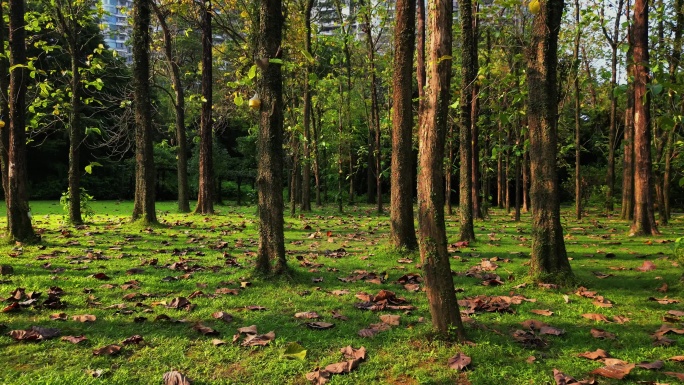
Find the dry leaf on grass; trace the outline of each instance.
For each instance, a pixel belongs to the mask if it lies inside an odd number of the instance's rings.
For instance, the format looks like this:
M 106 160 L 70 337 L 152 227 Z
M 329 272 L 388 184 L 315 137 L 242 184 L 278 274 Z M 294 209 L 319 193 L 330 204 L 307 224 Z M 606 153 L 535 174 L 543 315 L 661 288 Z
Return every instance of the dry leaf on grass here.
M 64 336 L 60 338 L 62 339 L 60 340 L 69 342 L 73 344 L 77 344 L 81 342 L 85 341 L 88 339 L 83 335 L 79 335 L 81 336 Z
M 190 385 L 192 384 L 191 380 L 181 373 L 177 371 L 171 371 L 163 374 L 164 385 Z
M 579 354 L 578 356 L 592 360 L 597 360 L 607 358 L 611 356 L 604 350 L 602 349 L 597 349 L 596 351 L 592 352 L 587 352 Z
M 585 313 L 587 314 L 582 314 L 582 317 L 595 321 L 599 321 L 606 322 L 610 323 L 611 322 L 605 315 L 593 313 Z
M 449 368 L 459 371 L 464 369 L 471 364 L 471 357 L 461 353 L 457 353 L 454 357 L 449 358 L 448 363 Z
M 595 374 L 612 379 L 616 379 L 620 380 L 627 376 L 635 366 L 634 364 L 617 364 L 613 365 L 610 365 L 599 368 L 592 371 L 591 374 Z
M 616 338 L 615 334 L 601 329 L 592 328 L 590 332 L 591 334 L 594 338 L 605 339 L 614 339 Z
M 120 346 L 111 344 L 113 345 L 108 345 L 104 347 L 97 349 L 93 351 L 93 355 L 99 356 L 100 355 L 107 355 L 111 356 L 116 355 L 120 352 L 121 348 Z
M 635 365 L 638 367 L 650 370 L 658 370 L 662 368 L 664 364 L 665 363 L 661 360 L 657 360 L 653 362 L 643 362 L 639 364 Z
M 86 314 L 84 315 L 77 315 L 72 317 L 72 318 L 74 321 L 83 322 L 93 322 L 97 319 L 95 315 Z
M 227 323 L 228 323 L 232 322 L 233 318 L 233 316 L 225 312 L 221 311 L 211 314 L 213 318 L 221 320 Z
M 544 316 L 552 316 L 554 313 L 548 309 L 532 309 L 531 311 L 532 313 Z

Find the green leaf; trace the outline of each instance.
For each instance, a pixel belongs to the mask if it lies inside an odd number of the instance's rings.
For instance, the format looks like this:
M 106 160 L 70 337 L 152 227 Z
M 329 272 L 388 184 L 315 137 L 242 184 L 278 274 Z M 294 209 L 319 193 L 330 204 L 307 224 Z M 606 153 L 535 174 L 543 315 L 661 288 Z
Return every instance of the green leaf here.
M 92 174 L 92 171 L 93 167 L 98 166 L 102 166 L 100 163 L 96 162 L 91 162 L 89 165 L 85 166 L 85 169 L 86 173 L 91 174 Z
M 660 84 L 652 84 L 648 86 L 655 97 L 656 96 L 663 92 L 663 86 Z
M 301 50 L 302 53 L 308 62 L 313 63 L 315 61 L 312 55 L 306 50 Z
M 283 60 L 282 59 L 272 58 L 273 59 L 269 59 L 269 63 L 278 64 L 283 64 Z
M 253 66 L 249 69 L 248 76 L 249 79 L 254 79 L 256 77 L 256 73 L 257 67 L 256 65 L 251 65 Z
M 244 104 L 244 100 L 242 96 L 240 94 L 236 93 L 234 97 L 234 102 L 236 106 L 240 107 Z
M 306 356 L 307 350 L 302 347 L 301 345 L 295 342 L 291 342 L 293 343 L 288 344 L 284 353 L 283 352 L 283 357 L 290 359 L 295 359 L 304 360 Z

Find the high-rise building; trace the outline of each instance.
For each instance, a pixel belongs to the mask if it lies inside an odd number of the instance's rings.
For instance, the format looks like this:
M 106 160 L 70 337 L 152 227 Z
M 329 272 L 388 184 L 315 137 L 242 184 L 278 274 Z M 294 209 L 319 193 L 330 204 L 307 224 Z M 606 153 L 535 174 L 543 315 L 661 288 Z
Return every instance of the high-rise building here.
M 133 0 L 101 0 L 104 9 L 106 13 L 103 17 L 102 22 L 104 26 L 104 38 L 105 42 L 109 48 L 116 51 L 118 55 L 122 57 L 128 62 L 132 62 L 132 52 L 128 41 L 131 31 L 131 27 L 129 24 L 129 14 L 132 10 L 133 4 Z

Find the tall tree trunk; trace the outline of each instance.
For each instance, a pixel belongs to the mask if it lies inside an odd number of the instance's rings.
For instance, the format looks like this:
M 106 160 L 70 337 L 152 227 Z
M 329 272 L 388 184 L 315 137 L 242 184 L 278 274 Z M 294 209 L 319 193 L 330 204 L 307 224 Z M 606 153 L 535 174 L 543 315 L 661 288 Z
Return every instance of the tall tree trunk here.
M 178 63 L 178 59 L 173 55 L 172 48 L 173 45 L 171 32 L 166 22 L 166 15 L 159 9 L 154 1 L 152 1 L 152 6 L 162 29 L 164 44 L 163 50 L 171 79 L 175 96 L 174 108 L 175 116 L 175 123 L 177 167 L 178 190 L 177 197 L 178 212 L 185 213 L 190 211 L 189 198 L 189 188 L 187 164 L 188 163 L 186 130 L 185 125 L 185 111 L 184 88 L 181 80 L 180 67 Z
M 309 77 L 311 70 L 311 64 L 307 62 L 304 68 L 304 85 L 303 118 L 304 133 L 303 150 L 302 175 L 302 190 L 301 211 L 311 211 L 311 169 L 312 165 L 310 148 L 311 144 L 311 131 L 312 99 L 309 81 Z M 313 0 L 306 0 L 305 5 L 304 19 L 305 25 L 305 44 L 304 48 L 308 55 L 312 56 L 311 47 L 311 16 L 313 4 Z
M 415 231 L 413 211 L 413 196 L 412 131 L 413 125 L 412 102 L 412 85 L 413 55 L 415 40 L 415 16 L 416 0 L 397 0 L 395 8 L 395 18 L 396 22 L 394 36 L 395 50 L 393 68 L 393 96 L 392 125 L 391 190 L 390 240 L 394 247 L 413 250 L 418 246 Z
M 656 224 L 653 208 L 653 199 L 651 193 L 652 184 L 651 155 L 650 94 L 646 91 L 649 77 L 648 65 L 649 61 L 648 40 L 648 5 L 646 0 L 635 0 L 633 16 L 633 39 L 634 45 L 633 49 L 634 65 L 634 146 L 635 162 L 634 193 L 635 197 L 634 216 L 630 233 L 637 235 L 654 235 L 659 234 Z
M 500 120 L 498 123 L 497 158 L 497 204 L 499 208 L 504 208 L 504 185 L 505 187 L 504 179 L 503 156 L 503 126 Z
M 445 198 L 447 215 L 453 215 L 452 199 L 453 193 L 453 188 L 452 186 L 454 178 L 453 174 L 455 157 L 454 152 L 454 126 L 455 124 L 451 118 L 448 123 L 449 129 L 446 140 L 447 146 L 447 158 L 445 166 Z
M 618 4 L 612 31 L 612 35 L 609 35 L 607 29 L 603 26 L 603 32 L 611 47 L 611 76 L 609 97 L 610 103 L 610 117 L 608 141 L 608 162 L 606 180 L 607 187 L 606 200 L 606 208 L 611 213 L 614 209 L 615 190 L 614 186 L 615 182 L 615 156 L 617 129 L 617 99 L 613 91 L 617 85 L 617 56 L 619 45 L 619 31 L 622 12 L 624 5 L 624 0 L 618 0 Z M 603 9 L 600 14 L 603 16 Z
M 260 0 L 260 6 L 257 60 L 261 65 L 263 73 L 258 85 L 259 91 L 262 101 L 260 108 L 260 124 L 257 142 L 258 157 L 257 164 L 257 175 L 259 226 L 259 244 L 257 253 L 256 270 L 263 273 L 271 271 L 270 261 L 275 260 L 273 271 L 277 274 L 284 272 L 287 268 L 284 243 L 283 199 L 282 193 L 283 165 L 283 131 L 282 70 L 280 64 L 270 63 L 270 59 L 279 58 L 284 20 L 282 9 L 282 0 Z
M 515 160 L 515 208 L 514 221 L 519 223 L 521 214 L 521 176 L 521 156 L 516 153 Z
M 338 157 L 337 161 L 338 171 L 338 185 L 336 201 L 338 206 L 338 212 L 341 213 L 343 212 L 343 207 L 342 198 L 344 178 L 343 163 L 343 139 L 344 125 L 342 109 L 343 108 L 340 104 L 338 111 Z M 340 81 L 339 88 L 339 94 L 342 99 L 343 94 L 344 95 L 342 83 Z
M 151 114 L 149 73 L 150 75 L 150 62 L 149 58 L 151 13 L 150 8 L 150 0 L 134 0 L 134 20 L 132 38 L 135 124 L 136 162 L 136 181 L 134 205 L 132 220 L 141 220 L 145 223 L 157 223 L 155 204 L 155 170 L 153 154 L 152 135 L 153 128 Z
M 8 197 L 9 191 L 8 165 L 9 135 L 10 126 L 9 117 L 9 96 L 8 94 L 10 81 L 9 68 L 9 57 L 5 49 L 5 42 L 7 41 L 6 30 L 6 25 L 4 21 L 4 7 L 0 6 L 0 119 L 2 127 L 0 127 L 0 163 L 3 192 L 6 207 L 9 207 Z
M 529 165 L 529 152 L 525 150 L 523 153 L 522 164 L 522 211 L 527 213 L 530 209 L 529 200 L 529 188 L 530 184 Z M 522 138 L 525 139 L 526 135 Z
M 81 102 L 82 89 L 80 69 L 80 49 L 77 42 L 77 36 L 75 35 L 70 39 L 71 65 L 72 74 L 71 83 L 71 113 L 69 117 L 69 169 L 68 174 L 69 196 L 69 220 L 72 224 L 77 225 L 82 224 L 81 207 L 81 186 L 80 147 L 83 140 L 84 132 L 81 121 L 82 100 Z
M 621 219 L 632 220 L 634 212 L 634 133 L 634 83 L 633 79 L 635 70 L 633 52 L 633 38 L 632 27 L 629 27 L 628 36 L 628 51 L 626 55 L 627 71 L 627 82 L 628 88 L 626 98 L 625 118 L 623 146 L 623 183 L 622 192 Z
M 471 241 L 475 239 L 473 220 L 473 184 L 472 170 L 473 146 L 471 134 L 473 124 L 472 119 L 474 86 L 477 76 L 477 48 L 474 35 L 473 7 L 471 0 L 460 0 L 459 7 L 461 30 L 462 64 L 462 77 L 460 109 L 460 133 L 459 137 L 460 157 L 460 185 L 459 202 L 460 224 L 459 239 L 463 241 Z
M 454 288 L 449 261 L 443 207 L 443 166 L 444 148 L 450 92 L 452 41 L 452 22 L 453 4 L 451 0 L 437 0 L 429 2 L 430 58 L 428 85 L 426 96 L 425 114 L 419 129 L 419 164 L 418 187 L 419 221 L 419 243 L 428 300 L 433 325 L 441 335 L 452 338 L 454 333 L 458 340 L 465 341 L 465 335 Z
M 416 76 L 419 100 L 418 101 L 418 114 L 419 126 L 421 125 L 420 120 L 424 115 L 423 111 L 425 103 L 425 86 L 426 82 L 425 53 L 426 31 L 425 26 L 426 14 L 424 1 L 416 1 L 417 5 L 416 44 Z
M 684 32 L 684 0 L 676 0 L 674 6 L 676 14 L 676 21 L 674 29 L 673 46 L 671 55 L 669 59 L 669 73 L 670 81 L 673 85 L 677 83 L 677 76 L 681 59 L 683 34 Z M 674 144 L 675 132 L 681 127 L 681 123 L 677 123 L 669 130 L 664 154 L 665 162 L 663 180 L 663 192 L 665 209 L 664 210 L 666 216 L 669 220 L 671 214 L 670 201 L 670 189 L 672 165 L 672 161 L 674 150 Z M 671 101 L 670 105 L 675 105 L 674 101 Z M 680 112 L 682 107 L 680 105 Z
M 483 219 L 483 215 L 480 205 L 480 200 L 479 147 L 479 127 L 478 125 L 480 105 L 480 100 L 479 96 L 480 90 L 477 75 L 479 71 L 478 51 L 479 31 L 478 11 L 479 7 L 477 0 L 472 0 L 472 11 L 471 15 L 472 23 L 472 29 L 471 33 L 472 37 L 471 67 L 470 71 L 474 71 L 474 78 L 472 83 L 471 118 L 471 149 L 470 153 L 471 157 L 471 177 L 472 213 L 474 218 Z
M 575 10 L 575 18 L 576 28 L 573 52 L 573 77 L 574 99 L 575 138 L 575 202 L 576 220 L 582 220 L 582 193 L 581 170 L 580 166 L 581 156 L 580 127 L 581 129 L 580 112 L 580 92 L 579 69 L 579 52 L 581 36 L 580 17 L 580 9 L 579 0 L 574 0 Z
M 320 108 L 317 108 L 318 114 L 318 119 L 312 119 L 313 137 L 312 145 L 313 155 L 313 167 L 315 186 L 315 200 L 317 208 L 322 206 L 321 191 L 320 164 L 320 157 L 318 143 L 319 137 L 319 128 L 318 128 L 322 121 Z M 312 116 L 316 116 L 313 113 Z
M 202 89 L 202 102 L 200 122 L 199 179 L 199 184 L 197 205 L 195 209 L 195 213 L 204 214 L 214 214 L 214 192 L 213 141 L 212 101 L 213 83 L 212 69 L 213 65 L 213 45 L 211 8 L 212 4 L 210 0 L 205 2 L 201 2 L 201 7 L 202 53 L 202 75 L 201 79 Z
M 23 0 L 9 0 L 9 38 L 10 60 L 9 115 L 10 125 L 9 129 L 8 166 L 8 189 L 6 198 L 8 227 L 7 238 L 10 242 L 32 242 L 36 239 L 31 221 L 27 190 L 28 182 L 26 168 L 26 110 L 27 70 L 25 20 L 24 22 L 25 9 Z
M 299 155 L 299 142 L 297 139 L 297 134 L 293 132 L 291 138 L 291 144 L 290 146 L 293 152 L 292 157 L 292 166 L 290 176 L 290 186 L 289 190 L 290 192 L 289 196 L 290 204 L 290 216 L 295 218 L 296 212 L 297 198 L 300 194 L 299 195 L 298 183 L 297 183 L 300 172 Z
M 532 29 L 531 44 L 527 53 L 528 63 L 527 73 L 529 90 L 528 105 L 528 118 L 530 141 L 532 217 L 532 244 L 530 273 L 535 279 L 548 282 L 565 283 L 573 277 L 565 248 L 560 213 L 559 192 L 556 167 L 557 143 L 558 96 L 557 85 L 557 63 L 558 37 L 564 4 L 562 0 L 549 0 L 541 3 L 541 10 L 534 18 Z

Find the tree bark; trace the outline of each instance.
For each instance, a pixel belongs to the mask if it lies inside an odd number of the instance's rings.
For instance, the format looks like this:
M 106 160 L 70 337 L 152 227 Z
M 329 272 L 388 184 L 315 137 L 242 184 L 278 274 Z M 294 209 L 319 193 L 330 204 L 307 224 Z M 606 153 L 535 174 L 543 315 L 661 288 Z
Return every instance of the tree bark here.
M 309 77 L 311 70 L 311 64 L 307 62 L 304 68 L 303 123 L 304 133 L 302 170 L 302 188 L 301 211 L 311 211 L 311 169 L 312 165 L 311 158 L 311 121 L 312 109 L 311 105 L 312 101 L 311 92 L 309 82 Z M 304 50 L 310 55 L 312 55 L 311 48 L 311 17 L 313 4 L 313 0 L 305 0 L 304 16 L 305 30 Z
M 624 135 L 623 164 L 623 183 L 622 192 L 621 219 L 632 220 L 634 212 L 634 137 L 634 84 L 633 79 L 634 75 L 633 38 L 633 34 L 630 26 L 628 33 L 628 51 L 626 55 L 627 71 L 627 82 L 628 88 L 626 98 Z
M 200 7 L 202 38 L 202 74 L 201 78 L 202 96 L 202 102 L 200 122 L 199 179 L 199 185 L 197 205 L 195 209 L 195 213 L 202 214 L 214 214 L 214 209 L 213 205 L 215 189 L 214 184 L 213 151 L 213 130 L 212 111 L 213 99 L 212 101 L 213 79 L 212 71 L 213 63 L 213 55 L 211 1 L 201 1 Z
M 473 194 L 474 189 L 472 170 L 473 146 L 471 134 L 473 128 L 472 113 L 474 109 L 474 85 L 477 75 L 477 49 L 474 34 L 473 8 L 471 0 L 460 0 L 459 9 L 461 26 L 462 70 L 462 79 L 460 103 L 460 133 L 459 137 L 460 161 L 460 183 L 459 204 L 460 223 L 459 240 L 464 241 L 473 241 L 475 238 L 473 222 Z
M 426 82 L 425 53 L 426 32 L 425 25 L 426 16 L 425 3 L 424 1 L 416 1 L 417 5 L 416 36 L 416 76 L 419 100 L 418 98 L 418 125 L 421 125 L 420 120 L 424 115 L 423 111 L 425 103 L 425 86 Z
M 455 294 L 454 286 L 450 268 L 443 209 L 443 159 L 450 91 L 452 40 L 452 22 L 453 4 L 451 0 L 437 0 L 429 2 L 430 58 L 428 85 L 426 96 L 425 114 L 419 129 L 419 169 L 418 182 L 419 226 L 419 246 L 431 316 L 433 325 L 442 336 L 449 337 L 455 335 L 458 340 L 465 341 L 465 335 Z
M 413 196 L 412 131 L 413 125 L 412 90 L 413 55 L 415 40 L 415 16 L 416 0 L 397 0 L 395 8 L 395 18 L 396 22 L 394 37 L 395 50 L 393 68 L 393 94 L 392 125 L 391 190 L 390 239 L 393 246 L 400 249 L 415 250 L 418 245 L 415 231 L 413 211 Z
M 541 3 L 541 9 L 534 19 L 532 29 L 531 43 L 527 54 L 528 62 L 527 74 L 529 91 L 528 104 L 528 118 L 530 141 L 532 215 L 532 244 L 530 273 L 536 280 L 566 284 L 573 276 L 565 248 L 560 216 L 559 192 L 556 167 L 557 143 L 558 96 L 557 85 L 557 63 L 558 37 L 564 4 L 562 0 L 549 0 Z
M 574 0 L 575 10 L 575 18 L 576 28 L 573 52 L 573 78 L 574 100 L 575 137 L 575 202 L 576 220 L 582 220 L 582 193 L 581 170 L 580 166 L 581 156 L 580 129 L 581 129 L 580 112 L 580 92 L 579 69 L 579 53 L 581 36 L 580 17 L 580 9 L 579 0 Z
M 471 149 L 470 153 L 471 157 L 471 188 L 472 214 L 475 219 L 483 219 L 483 214 L 481 208 L 480 188 L 479 135 L 479 126 L 480 96 L 479 98 L 480 91 L 478 75 L 479 69 L 478 52 L 479 30 L 478 10 L 479 6 L 477 0 L 472 0 L 472 11 L 471 16 L 472 22 L 471 39 L 472 37 L 471 67 L 470 71 L 474 71 L 474 78 L 472 83 L 471 118 Z
M 153 154 L 152 135 L 153 128 L 151 115 L 149 74 L 150 70 L 149 49 L 150 45 L 150 25 L 151 21 L 150 0 L 134 0 L 134 20 L 132 38 L 134 94 L 135 126 L 136 161 L 136 181 L 134 205 L 132 220 L 140 220 L 148 224 L 157 223 L 155 204 L 155 170 Z
M 9 67 L 9 57 L 5 49 L 5 42 L 7 41 L 6 30 L 6 25 L 4 21 L 4 7 L 0 7 L 0 118 L 2 126 L 0 129 L 0 163 L 3 192 L 6 207 L 9 207 L 8 197 L 9 191 L 8 167 L 9 163 L 8 155 L 9 145 L 9 133 L 10 129 L 9 112 L 9 95 L 8 95 L 10 80 Z
M 650 97 L 647 87 L 649 77 L 648 64 L 649 60 L 648 41 L 648 5 L 646 0 L 635 0 L 633 16 L 633 47 L 634 69 L 634 148 L 635 160 L 634 193 L 635 198 L 634 215 L 630 233 L 636 235 L 655 235 L 659 234 L 656 224 L 653 207 L 653 198 L 651 194 L 652 183 L 651 154 Z
M 284 20 L 282 12 L 282 0 L 261 0 L 260 4 L 258 46 L 256 60 L 262 65 L 262 76 L 258 85 L 261 98 L 259 130 L 257 141 L 258 158 L 257 165 L 257 177 L 259 224 L 259 244 L 257 253 L 256 270 L 262 273 L 273 272 L 277 274 L 283 273 L 287 268 L 285 255 L 282 184 L 283 174 L 283 131 L 282 70 L 280 64 L 270 62 L 270 59 L 279 58 Z M 271 269 L 271 260 L 275 260 L 275 266 Z
M 26 161 L 26 104 L 27 78 L 26 37 L 24 17 L 25 13 L 24 0 L 9 0 L 9 37 L 10 59 L 10 74 L 9 97 L 9 118 L 10 124 L 8 142 L 8 189 L 6 198 L 8 227 L 7 238 L 9 242 L 34 242 L 36 238 L 31 221 L 27 189 L 28 183 Z
M 606 200 L 606 210 L 611 213 L 614 209 L 614 201 L 615 193 L 614 189 L 615 179 L 615 156 L 617 129 L 617 99 L 614 93 L 615 88 L 617 85 L 617 53 L 619 46 L 619 34 L 620 22 L 624 5 L 624 0 L 618 0 L 618 4 L 615 18 L 613 26 L 612 35 L 608 34 L 607 30 L 603 27 L 603 32 L 611 47 L 611 76 L 609 97 L 610 103 L 610 117 L 608 141 L 608 160 L 606 180 L 607 187 Z M 603 9 L 600 14 L 603 15 Z
M 172 49 L 173 45 L 171 32 L 166 22 L 166 16 L 159 8 L 153 0 L 152 6 L 162 29 L 164 44 L 163 50 L 171 79 L 175 95 L 174 109 L 175 115 L 175 125 L 176 143 L 178 191 L 177 200 L 178 211 L 182 213 L 186 213 L 190 211 L 189 198 L 189 188 L 187 164 L 188 163 L 187 146 L 187 140 L 185 124 L 185 110 L 184 89 L 181 80 L 180 67 L 177 59 L 173 54 Z

